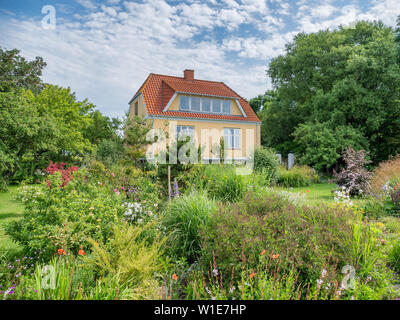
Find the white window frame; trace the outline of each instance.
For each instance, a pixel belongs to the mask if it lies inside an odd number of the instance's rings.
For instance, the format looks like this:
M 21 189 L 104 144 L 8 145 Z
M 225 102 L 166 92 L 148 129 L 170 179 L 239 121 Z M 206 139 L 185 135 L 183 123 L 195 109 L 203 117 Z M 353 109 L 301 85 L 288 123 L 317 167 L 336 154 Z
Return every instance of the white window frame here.
M 207 97 L 201 97 L 185 95 L 180 95 L 179 98 L 179 110 L 185 112 L 203 113 L 212 114 L 231 115 L 231 100 L 227 99 L 218 99 Z M 200 103 L 199 110 L 194 110 L 192 106 L 192 99 L 199 99 Z M 184 97 L 189 100 L 188 101 L 188 109 L 182 108 L 182 105 L 181 98 Z M 214 111 L 213 107 L 214 101 L 218 101 L 220 105 L 219 112 Z M 203 106 L 203 102 L 206 99 L 210 102 L 209 106 L 209 110 L 204 110 Z M 225 102 L 229 104 L 229 110 L 228 112 L 224 112 L 224 106 Z
M 224 128 L 224 141 L 227 149 L 233 150 L 237 150 L 241 149 L 241 129 L 237 128 Z
M 191 137 L 192 138 L 194 142 L 195 135 L 194 126 L 182 125 L 178 125 L 176 128 L 176 138 L 177 142 L 179 139 L 179 135 L 182 133 L 183 133 Z

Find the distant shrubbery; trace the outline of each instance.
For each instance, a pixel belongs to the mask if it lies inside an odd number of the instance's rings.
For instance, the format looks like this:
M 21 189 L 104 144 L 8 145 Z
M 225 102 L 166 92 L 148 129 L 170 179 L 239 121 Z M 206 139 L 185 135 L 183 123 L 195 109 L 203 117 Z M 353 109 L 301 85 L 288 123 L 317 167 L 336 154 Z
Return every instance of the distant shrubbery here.
M 295 166 L 289 170 L 282 167 L 279 168 L 278 174 L 278 178 L 277 182 L 279 186 L 286 187 L 302 187 L 310 185 L 312 183 L 319 183 L 319 177 L 316 171 L 310 167 L 306 166 Z
M 254 155 L 254 169 L 256 172 L 260 172 L 267 176 L 267 179 L 271 182 L 275 182 L 278 176 L 279 161 L 275 152 L 271 149 L 262 147 L 255 150 Z

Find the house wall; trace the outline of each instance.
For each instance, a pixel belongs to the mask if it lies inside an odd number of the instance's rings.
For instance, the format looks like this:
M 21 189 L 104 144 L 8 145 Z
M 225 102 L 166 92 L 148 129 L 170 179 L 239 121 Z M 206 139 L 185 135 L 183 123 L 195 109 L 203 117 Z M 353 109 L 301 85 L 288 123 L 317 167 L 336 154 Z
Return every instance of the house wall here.
M 138 102 L 138 116 L 143 117 L 146 115 L 145 107 L 143 101 L 142 96 L 140 93 L 132 102 L 130 105 L 129 112 L 129 117 L 134 117 L 135 115 L 135 103 Z
M 235 122 L 211 121 L 181 120 L 149 119 L 152 123 L 154 129 L 160 129 L 169 133 L 169 142 L 176 139 L 176 126 L 180 125 L 185 126 L 190 126 L 194 127 L 196 147 L 197 147 L 201 144 L 204 151 L 203 158 L 216 158 L 219 156 L 211 154 L 211 147 L 215 144 L 219 145 L 220 138 L 224 136 L 224 128 L 236 128 L 241 129 L 240 140 L 240 149 L 227 150 L 227 157 L 235 159 L 241 159 L 246 158 L 255 147 L 260 145 L 260 126 L 256 124 Z M 153 154 L 156 154 L 166 146 L 154 144 L 151 148 Z

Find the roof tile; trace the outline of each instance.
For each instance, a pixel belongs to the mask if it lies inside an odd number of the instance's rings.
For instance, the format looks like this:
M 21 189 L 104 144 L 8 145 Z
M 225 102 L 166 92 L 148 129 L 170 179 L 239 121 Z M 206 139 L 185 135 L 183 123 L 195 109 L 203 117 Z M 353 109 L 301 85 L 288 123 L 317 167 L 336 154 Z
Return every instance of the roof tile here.
M 151 73 L 135 95 L 135 96 L 141 91 L 149 115 L 173 117 L 186 118 L 212 119 L 225 120 L 250 121 L 261 122 L 257 116 L 246 100 L 222 82 L 209 81 L 196 79 L 192 80 L 185 80 L 184 78 L 164 75 L 155 74 Z M 201 113 L 174 111 L 169 111 L 163 112 L 163 108 L 162 104 L 166 105 L 166 101 L 162 102 L 162 83 L 164 82 L 171 88 L 177 92 L 191 93 L 194 94 L 236 98 L 239 102 L 247 116 L 224 115 Z

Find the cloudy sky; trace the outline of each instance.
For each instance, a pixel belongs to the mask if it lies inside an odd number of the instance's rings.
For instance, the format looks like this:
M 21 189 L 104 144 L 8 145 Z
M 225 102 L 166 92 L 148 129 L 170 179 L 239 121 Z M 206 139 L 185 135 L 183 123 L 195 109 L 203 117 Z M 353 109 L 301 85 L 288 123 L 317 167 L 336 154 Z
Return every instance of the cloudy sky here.
M 87 98 L 108 116 L 122 116 L 127 109 L 128 102 L 150 72 L 182 76 L 184 68 L 195 69 L 195 78 L 208 80 L 223 81 L 248 100 L 271 86 L 265 71 L 270 60 L 283 52 L 285 45 L 300 31 L 309 33 L 328 28 L 332 29 L 341 24 L 347 25 L 356 20 L 380 20 L 389 25 L 395 25 L 396 16 L 400 14 L 400 0 L 233 0 L 183 1 L 149 0 L 140 1 L 104 0 L 0 0 L 0 46 L 7 49 L 16 48 L 21 49 L 23 55 L 30 59 L 41 55 L 48 64 L 42 77 L 46 82 L 72 88 L 80 99 Z M 55 28 L 49 30 L 48 23 L 54 20 L 48 19 L 46 5 L 54 6 L 55 12 Z

